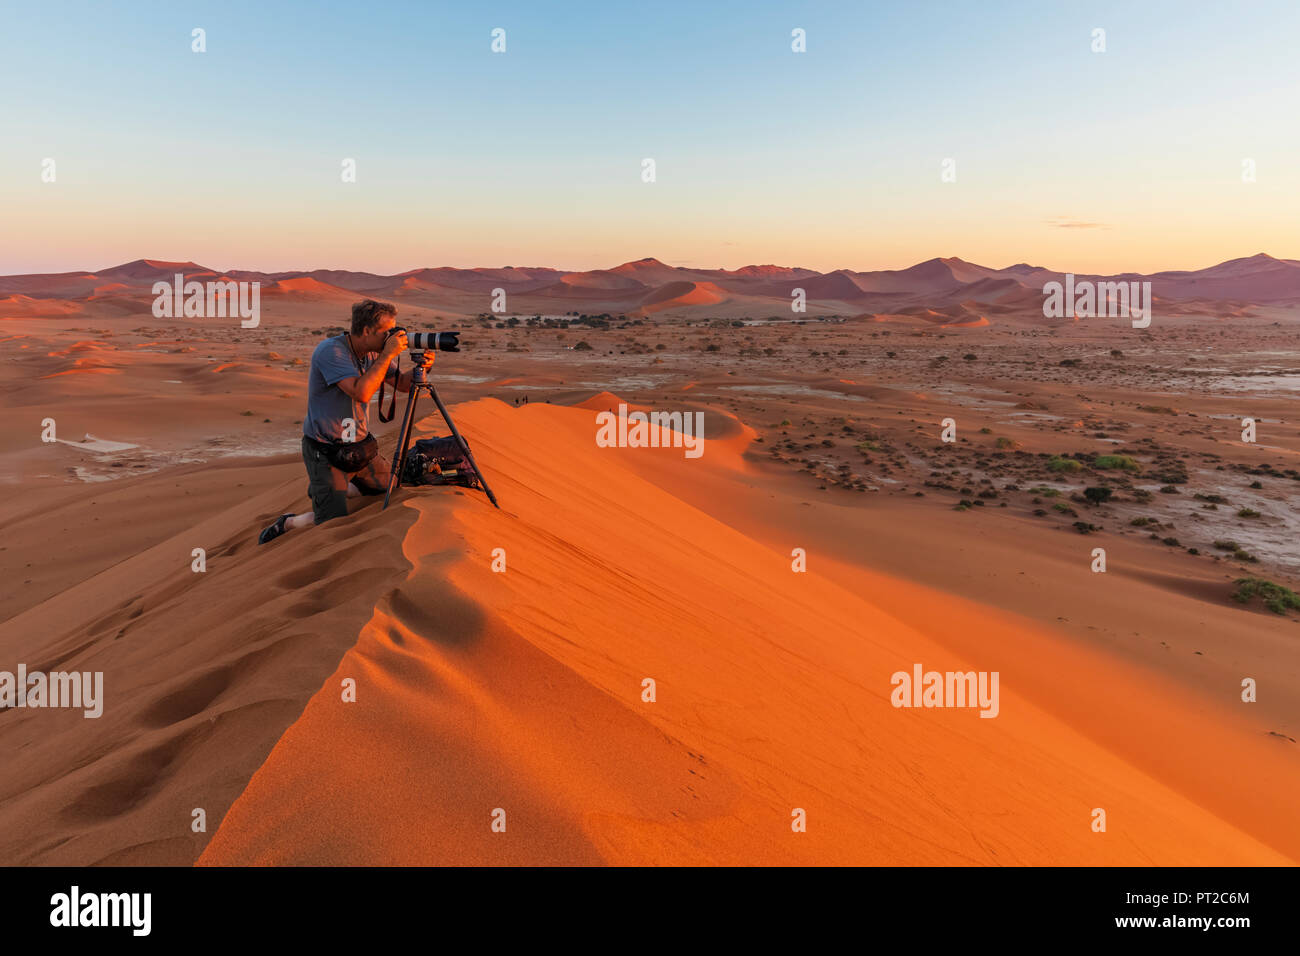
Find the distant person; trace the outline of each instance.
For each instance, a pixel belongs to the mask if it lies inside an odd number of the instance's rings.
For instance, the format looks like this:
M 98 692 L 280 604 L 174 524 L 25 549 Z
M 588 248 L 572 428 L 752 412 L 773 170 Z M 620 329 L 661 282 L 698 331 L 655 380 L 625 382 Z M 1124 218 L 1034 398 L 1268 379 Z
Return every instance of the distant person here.
M 384 494 L 390 479 L 390 466 L 378 452 L 378 444 L 368 427 L 368 405 L 384 381 L 399 391 L 409 391 L 412 371 L 397 375 L 392 360 L 408 347 L 404 330 L 389 334 L 396 324 L 396 307 L 369 299 L 352 306 L 351 331 L 324 339 L 314 350 L 310 363 L 307 410 L 303 420 L 302 454 L 308 476 L 312 512 L 283 515 L 260 533 L 259 544 L 264 544 L 291 530 L 346 515 L 348 497 Z M 427 368 L 434 362 L 434 351 L 424 351 L 421 366 Z M 343 440 L 351 432 L 352 441 Z

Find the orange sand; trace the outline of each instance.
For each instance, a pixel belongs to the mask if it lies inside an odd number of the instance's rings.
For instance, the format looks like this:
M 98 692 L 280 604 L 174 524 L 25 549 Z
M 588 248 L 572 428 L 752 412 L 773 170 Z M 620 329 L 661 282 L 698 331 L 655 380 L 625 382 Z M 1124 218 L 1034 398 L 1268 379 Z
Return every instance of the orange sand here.
M 481 400 L 454 410 L 506 510 L 495 512 L 479 494 L 427 489 L 402 492 L 398 507 L 363 518 L 386 530 L 415 517 L 400 546 L 410 571 L 395 576 L 359 637 L 248 783 L 200 858 L 200 863 L 550 863 L 1283 864 L 1300 857 L 1296 823 L 1284 797 L 1300 783 L 1296 760 L 1267 747 L 1171 685 L 1114 656 L 1064 642 L 1023 619 L 836 560 L 809 544 L 809 572 L 793 574 L 787 549 L 758 540 L 772 529 L 724 523 L 670 491 L 666 473 L 716 499 L 716 512 L 739 512 L 755 479 L 739 456 L 750 434 L 741 427 L 690 462 L 676 449 L 597 449 L 593 410 Z M 991 721 L 964 709 L 898 710 L 889 705 L 890 674 L 918 662 L 937 670 L 1000 670 L 1001 714 Z M 1248 758 L 1254 791 L 1247 820 L 1210 774 L 1186 773 L 1188 761 L 1236 774 Z M 270 568 L 282 560 L 267 549 L 243 560 Z M 1092 808 L 1107 810 L 1107 833 L 1089 829 Z M 340 701 L 345 677 L 357 681 L 357 703 Z M 807 833 L 791 832 L 793 809 L 807 811 Z M 657 701 L 641 700 L 644 678 L 657 681 Z M 493 549 L 504 549 L 507 571 L 492 572 Z M 498 807 L 506 812 L 506 833 L 489 827 Z M 536 456 L 538 434 L 547 435 L 547 460 Z M 325 566 L 349 557 L 335 547 Z M 751 488 L 751 505 L 770 496 Z M 793 526 L 794 541 L 814 538 Z

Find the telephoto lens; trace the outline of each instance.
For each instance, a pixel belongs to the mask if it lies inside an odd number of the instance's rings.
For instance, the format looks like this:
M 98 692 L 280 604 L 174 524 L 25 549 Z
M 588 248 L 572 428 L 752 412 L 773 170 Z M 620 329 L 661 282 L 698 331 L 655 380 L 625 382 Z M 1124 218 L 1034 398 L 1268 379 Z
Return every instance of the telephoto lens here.
M 459 332 L 453 331 L 449 332 L 407 332 L 408 347 L 409 351 L 421 351 L 436 350 L 452 352 L 460 351 L 458 338 Z

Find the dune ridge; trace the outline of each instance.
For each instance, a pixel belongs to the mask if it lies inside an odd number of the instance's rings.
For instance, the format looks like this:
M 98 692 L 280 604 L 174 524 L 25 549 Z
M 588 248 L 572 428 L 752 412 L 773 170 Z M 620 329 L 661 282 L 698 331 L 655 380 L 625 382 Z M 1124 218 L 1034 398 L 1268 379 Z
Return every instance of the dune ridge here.
M 306 301 L 344 301 L 361 296 L 396 297 L 411 306 L 433 309 L 445 316 L 473 317 L 485 313 L 497 289 L 510 293 L 511 311 L 519 314 L 604 313 L 657 318 L 718 313 L 730 319 L 789 313 L 792 296 L 800 290 L 812 315 L 902 314 L 919 307 L 971 303 L 975 313 L 1017 314 L 1022 321 L 1042 325 L 1045 283 L 1063 281 L 1067 271 L 1022 264 L 997 269 L 951 257 L 930 259 L 904 269 L 860 271 L 844 268 L 822 273 L 798 267 L 752 264 L 734 270 L 672 266 L 651 257 L 603 269 L 571 271 L 547 267 L 426 267 L 389 275 L 343 270 L 264 272 L 237 269 L 218 271 L 196 263 L 142 259 L 94 272 L 0 276 L 0 319 L 45 318 L 80 314 L 91 304 L 120 311 L 147 307 L 154 281 L 172 282 L 179 272 L 188 279 L 261 282 L 268 296 Z M 1148 282 L 1161 315 L 1197 315 L 1211 307 L 1251 313 L 1262 305 L 1294 305 L 1300 301 L 1300 261 L 1275 258 L 1262 253 L 1195 270 L 1169 270 L 1150 274 L 1076 275 L 1078 282 Z M 981 324 L 959 322 L 950 327 Z
M 507 511 L 496 512 L 475 494 L 415 491 L 375 523 L 384 528 L 404 513 L 402 554 L 411 571 L 376 603 L 357 640 L 258 768 L 203 853 L 200 863 L 760 863 L 1111 864 L 1286 863 L 1290 857 L 1203 808 L 1196 798 L 1107 750 L 1009 685 L 1003 687 L 1000 717 L 985 721 L 969 710 L 898 711 L 889 705 L 889 674 L 919 661 L 931 669 L 997 669 L 999 661 L 954 651 L 830 577 L 791 574 L 789 558 L 666 491 L 654 472 L 684 467 L 671 450 L 595 449 L 593 410 L 481 400 L 455 410 Z M 700 461 L 715 481 L 744 471 L 742 429 Z M 932 592 L 922 622 L 941 612 L 979 632 L 989 626 L 984 610 Z M 1090 665 L 1125 686 L 1123 665 L 1098 657 Z M 1107 835 L 1090 832 L 1089 813 L 1105 806 L 1111 822 Z M 539 462 L 531 436 L 545 429 L 553 453 Z M 793 808 L 809 812 L 808 833 L 790 832 Z M 358 680 L 357 704 L 339 699 L 344 677 Z M 496 808 L 506 810 L 507 833 L 489 829 Z M 657 680 L 657 701 L 640 698 L 646 676 Z M 490 570 L 495 549 L 504 549 L 506 572 Z M 1181 701 L 1161 696 L 1151 705 L 1179 709 Z

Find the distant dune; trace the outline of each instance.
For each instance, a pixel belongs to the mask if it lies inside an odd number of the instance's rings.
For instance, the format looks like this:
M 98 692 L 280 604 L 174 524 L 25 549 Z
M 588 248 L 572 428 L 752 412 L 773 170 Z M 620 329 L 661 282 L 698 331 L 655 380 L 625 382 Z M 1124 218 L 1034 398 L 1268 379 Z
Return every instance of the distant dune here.
M 356 300 L 356 294 L 348 290 L 336 287 L 313 278 L 305 277 L 278 280 L 269 287 L 262 290 L 263 295 L 283 294 L 321 299 L 343 299 Z
M 1041 319 L 1044 283 L 1064 280 L 1064 273 L 1024 262 L 998 269 L 952 257 L 931 259 L 902 270 L 854 271 L 847 268 L 826 272 L 770 264 L 745 266 L 735 270 L 676 267 L 654 258 L 631 261 L 604 270 L 568 271 L 547 267 L 421 268 L 389 276 L 344 270 L 268 273 L 245 270 L 218 271 L 193 262 L 141 259 L 95 272 L 0 276 L 0 317 L 69 316 L 77 306 L 32 304 L 31 300 L 111 300 L 147 294 L 155 281 L 173 282 L 176 274 L 201 281 L 224 279 L 262 282 L 264 294 L 281 294 L 305 301 L 363 297 L 398 298 L 406 305 L 450 315 L 489 312 L 498 291 L 505 293 L 510 314 L 579 312 L 637 315 L 690 315 L 707 310 L 731 318 L 787 314 L 800 289 L 810 315 L 901 315 L 914 308 L 961 303 L 983 316 L 1020 314 L 1026 320 Z M 1300 303 L 1300 262 L 1257 254 L 1199 270 L 1105 276 L 1078 274 L 1077 282 L 1150 282 L 1154 299 L 1166 314 L 1248 314 L 1253 305 Z
M 637 312 L 641 314 L 648 314 L 665 309 L 683 306 L 710 305 L 723 301 L 726 297 L 726 293 L 712 282 L 674 281 L 660 287 L 642 300 Z

